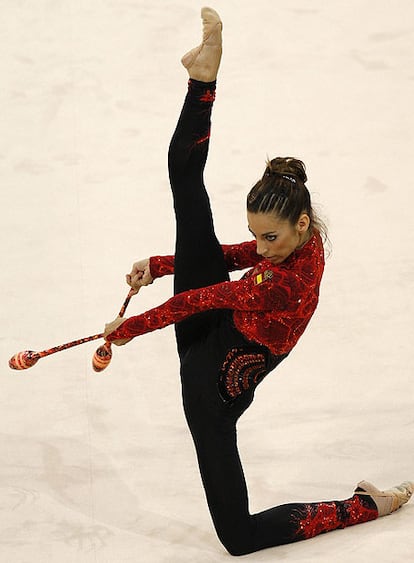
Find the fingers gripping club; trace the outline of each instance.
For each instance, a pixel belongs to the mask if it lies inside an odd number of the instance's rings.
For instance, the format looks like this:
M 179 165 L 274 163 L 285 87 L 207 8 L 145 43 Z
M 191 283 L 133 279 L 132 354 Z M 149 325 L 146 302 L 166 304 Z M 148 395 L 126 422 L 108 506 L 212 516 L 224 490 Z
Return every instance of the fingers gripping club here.
M 110 342 L 106 342 L 97 349 L 92 359 L 92 366 L 95 372 L 99 372 L 103 371 L 109 364 L 112 358 L 112 350 Z M 129 303 L 131 298 L 136 292 L 135 290 L 131 289 L 128 294 L 122 306 L 118 315 L 121 319 L 124 315 L 127 307 Z

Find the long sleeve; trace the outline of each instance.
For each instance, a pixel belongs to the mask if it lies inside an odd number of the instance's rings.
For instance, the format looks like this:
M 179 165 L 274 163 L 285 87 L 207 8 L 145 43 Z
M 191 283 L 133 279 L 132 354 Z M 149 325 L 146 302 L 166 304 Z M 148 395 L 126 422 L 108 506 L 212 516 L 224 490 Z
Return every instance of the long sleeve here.
M 225 261 L 229 272 L 231 271 L 249 268 L 259 263 L 261 258 L 256 252 L 256 245 L 255 241 L 251 241 L 242 243 L 230 245 L 222 245 Z M 168 255 L 166 256 L 154 256 L 150 258 L 150 270 L 151 274 L 154 279 L 167 275 L 172 275 L 174 272 L 174 255 Z
M 137 316 L 129 318 L 115 332 L 110 335 L 109 340 L 134 337 L 181 321 L 193 314 L 213 309 L 226 309 L 250 311 L 275 309 L 282 310 L 286 309 L 291 301 L 291 296 L 294 291 L 290 285 L 294 280 L 298 286 L 297 280 L 290 279 L 286 276 L 277 276 L 279 279 L 272 280 L 273 270 L 267 270 L 264 274 L 248 277 L 238 281 L 226 282 L 198 289 L 191 290 L 175 295 L 163 304 Z M 263 279 L 262 283 L 257 283 L 257 278 Z
M 213 309 L 232 309 L 236 327 L 251 340 L 267 345 L 274 353 L 283 353 L 293 345 L 302 333 L 314 310 L 318 300 L 319 284 L 323 269 L 323 260 L 317 240 L 314 236 L 314 245 L 309 245 L 307 251 L 300 251 L 291 256 L 282 265 L 273 265 L 264 259 L 253 269 L 249 270 L 241 280 L 224 282 L 211 286 L 188 291 L 175 295 L 163 304 L 137 316 L 129 318 L 115 331 L 108 336 L 109 341 L 138 336 L 183 320 L 193 314 Z
M 252 267 L 258 264 L 263 259 L 256 251 L 256 243 L 254 240 L 245 242 L 239 244 L 227 245 L 222 245 L 225 260 L 229 272 L 231 271 L 243 269 Z
M 170 275 L 174 274 L 174 255 L 168 255 L 166 256 L 154 256 L 150 258 L 149 265 L 150 272 L 153 279 L 157 279 L 166 275 Z

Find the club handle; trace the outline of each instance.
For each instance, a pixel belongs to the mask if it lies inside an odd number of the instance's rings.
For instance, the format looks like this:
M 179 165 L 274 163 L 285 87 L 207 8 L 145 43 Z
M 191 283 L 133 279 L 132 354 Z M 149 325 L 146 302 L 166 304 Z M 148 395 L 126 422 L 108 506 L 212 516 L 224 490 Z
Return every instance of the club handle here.
M 76 340 L 60 345 L 56 346 L 40 352 L 38 352 L 39 357 L 44 357 L 76 346 L 92 341 L 99 339 L 103 337 L 104 333 L 101 333 L 83 338 Z
M 131 299 L 133 295 L 137 294 L 136 290 L 135 290 L 131 288 L 119 312 L 118 316 L 122 318 L 123 317 Z

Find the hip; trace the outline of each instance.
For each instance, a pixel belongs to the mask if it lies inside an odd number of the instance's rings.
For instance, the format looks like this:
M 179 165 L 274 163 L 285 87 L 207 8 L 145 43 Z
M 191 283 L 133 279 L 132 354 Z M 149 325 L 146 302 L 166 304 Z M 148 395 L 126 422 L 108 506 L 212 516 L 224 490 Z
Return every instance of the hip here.
M 192 391 L 194 396 L 200 398 L 203 394 L 207 394 L 218 403 L 230 407 L 243 399 L 249 399 L 249 404 L 252 402 L 256 388 L 263 380 L 287 355 L 276 356 L 271 353 L 267 347 L 250 341 L 235 327 L 232 318 L 231 311 L 224 311 L 216 326 L 209 331 L 207 335 L 193 344 L 181 359 L 181 376 L 183 387 Z

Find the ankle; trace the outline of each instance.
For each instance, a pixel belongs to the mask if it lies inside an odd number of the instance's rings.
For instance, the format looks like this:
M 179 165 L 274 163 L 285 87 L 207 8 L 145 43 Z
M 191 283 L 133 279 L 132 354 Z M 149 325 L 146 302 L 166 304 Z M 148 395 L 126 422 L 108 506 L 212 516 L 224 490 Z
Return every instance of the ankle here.
M 199 102 L 212 104 L 215 100 L 216 85 L 216 81 L 205 82 L 197 80 L 190 78 L 188 81 L 188 96 L 193 100 Z
M 355 494 L 359 496 L 369 498 L 373 500 L 377 508 L 379 517 L 388 515 L 402 507 L 406 503 L 409 501 L 414 491 L 414 483 L 406 481 L 397 486 L 391 488 L 384 491 L 377 489 L 373 484 L 366 481 L 361 481 L 358 485 Z
M 193 86 L 197 88 L 215 90 L 217 81 L 216 80 L 208 81 L 203 81 L 195 79 L 190 77 L 188 81 L 189 86 Z

